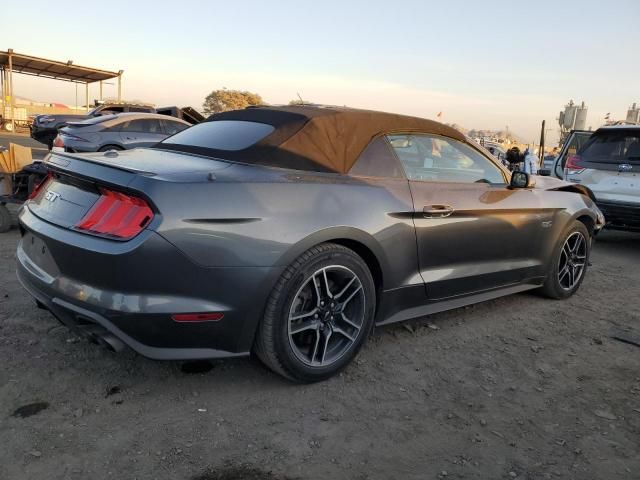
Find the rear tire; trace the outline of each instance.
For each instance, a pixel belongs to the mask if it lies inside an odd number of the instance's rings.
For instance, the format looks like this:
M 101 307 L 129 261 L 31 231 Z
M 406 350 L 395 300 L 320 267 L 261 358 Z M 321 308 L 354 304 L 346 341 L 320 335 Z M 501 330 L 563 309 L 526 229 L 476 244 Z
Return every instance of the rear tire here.
M 0 233 L 6 232 L 11 229 L 12 221 L 11 215 L 5 204 L 0 204 Z
M 119 151 L 123 150 L 123 148 L 119 146 L 115 145 L 106 145 L 104 146 L 99 148 L 98 151 L 99 152 L 105 152 L 110 150 L 114 150 Z
M 588 230 L 582 222 L 576 220 L 564 233 L 555 247 L 545 282 L 540 292 L 553 299 L 564 299 L 573 295 L 579 288 L 586 274 L 589 261 L 591 242 L 591 238 Z
M 372 276 L 365 262 L 355 252 L 339 244 L 325 243 L 312 248 L 296 259 L 282 274 L 268 299 L 264 317 L 259 327 L 253 350 L 264 364 L 274 371 L 293 381 L 309 383 L 324 380 L 336 374 L 351 361 L 365 342 L 373 327 L 376 305 L 376 291 Z

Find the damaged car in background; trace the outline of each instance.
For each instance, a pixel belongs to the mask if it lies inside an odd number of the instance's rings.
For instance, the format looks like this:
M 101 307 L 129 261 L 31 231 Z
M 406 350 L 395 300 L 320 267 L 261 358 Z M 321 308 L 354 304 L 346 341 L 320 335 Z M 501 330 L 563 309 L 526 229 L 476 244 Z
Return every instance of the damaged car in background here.
M 329 378 L 350 363 L 375 326 L 400 321 L 536 288 L 551 299 L 567 299 L 579 289 L 587 270 L 592 239 L 605 223 L 587 187 L 506 170 L 498 161 L 455 129 L 430 120 L 378 112 L 323 106 L 262 107 L 219 113 L 151 147 L 127 151 L 83 154 L 53 153 L 46 163 L 51 173 L 20 212 L 21 239 L 17 251 L 19 280 L 38 303 L 71 328 L 118 350 L 126 345 L 145 357 L 157 359 L 206 359 L 255 354 L 271 369 L 294 381 L 311 382 Z
M 592 191 L 597 205 L 604 213 L 607 220 L 607 228 L 631 231 L 640 231 L 640 125 L 623 123 L 617 125 L 605 126 L 596 130 L 574 155 L 569 156 L 564 166 L 565 177 L 567 181 L 584 186 Z
M 52 151 L 63 151 L 72 153 L 95 152 L 102 152 L 110 150 L 122 150 L 143 147 L 149 147 L 163 140 L 169 136 L 188 128 L 190 124 L 180 119 L 163 115 L 144 113 L 124 113 L 112 115 L 105 115 L 79 122 L 69 122 L 60 129 L 53 143 Z
M 54 140 L 58 134 L 58 130 L 72 122 L 76 123 L 97 118 L 104 115 L 112 115 L 122 113 L 152 113 L 175 117 L 180 119 L 190 124 L 195 124 L 205 119 L 201 114 L 191 107 L 180 108 L 173 106 L 157 108 L 151 105 L 134 103 L 120 102 L 108 102 L 96 105 L 92 110 L 85 114 L 47 114 L 35 116 L 30 127 L 30 136 L 37 141 L 45 144 L 52 150 Z

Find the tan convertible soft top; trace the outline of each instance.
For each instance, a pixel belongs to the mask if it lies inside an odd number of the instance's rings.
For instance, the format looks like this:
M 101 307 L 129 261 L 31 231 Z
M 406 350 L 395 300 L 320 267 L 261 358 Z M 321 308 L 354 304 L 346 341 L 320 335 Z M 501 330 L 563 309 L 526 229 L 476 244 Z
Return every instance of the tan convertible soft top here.
M 230 151 L 180 145 L 170 147 L 178 150 L 182 149 L 237 161 L 289 168 L 347 173 L 372 139 L 382 134 L 397 133 L 424 133 L 441 135 L 465 141 L 464 135 L 455 129 L 437 122 L 420 118 L 389 113 L 340 107 L 333 107 L 304 105 L 278 107 L 266 106 L 254 107 L 212 115 L 207 122 L 235 120 L 263 123 L 274 126 L 274 131 L 260 141 L 242 150 Z M 158 146 L 164 149 L 165 143 Z

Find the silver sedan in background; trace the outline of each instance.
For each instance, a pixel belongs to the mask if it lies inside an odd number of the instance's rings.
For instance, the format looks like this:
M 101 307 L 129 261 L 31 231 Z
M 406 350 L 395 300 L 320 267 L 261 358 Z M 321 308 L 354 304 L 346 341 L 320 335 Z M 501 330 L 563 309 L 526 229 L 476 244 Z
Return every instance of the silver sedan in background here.
M 63 151 L 71 153 L 96 152 L 111 150 L 120 150 L 151 146 L 178 132 L 188 128 L 190 124 L 180 119 L 165 115 L 145 113 L 123 113 L 111 115 L 105 115 L 78 122 L 70 122 L 65 126 L 59 129 L 59 132 L 53 143 L 53 151 Z

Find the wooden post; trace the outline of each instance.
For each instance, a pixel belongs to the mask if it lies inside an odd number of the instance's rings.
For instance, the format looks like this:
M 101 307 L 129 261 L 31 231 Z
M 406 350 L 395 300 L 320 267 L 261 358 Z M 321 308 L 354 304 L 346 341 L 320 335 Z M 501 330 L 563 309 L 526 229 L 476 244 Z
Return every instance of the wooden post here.
M 13 81 L 13 69 L 12 60 L 13 50 L 9 48 L 8 53 L 9 74 L 8 78 L 9 82 L 9 88 L 8 88 L 10 100 L 11 127 L 11 131 L 14 132 L 15 130 L 15 126 L 14 115 L 15 117 L 14 108 Z
M 546 121 L 544 119 L 542 122 L 541 129 L 540 146 L 540 150 L 539 155 L 540 165 L 544 165 L 544 156 L 545 134 L 545 125 Z

